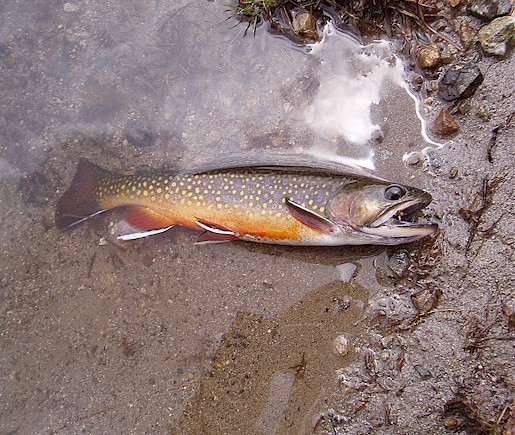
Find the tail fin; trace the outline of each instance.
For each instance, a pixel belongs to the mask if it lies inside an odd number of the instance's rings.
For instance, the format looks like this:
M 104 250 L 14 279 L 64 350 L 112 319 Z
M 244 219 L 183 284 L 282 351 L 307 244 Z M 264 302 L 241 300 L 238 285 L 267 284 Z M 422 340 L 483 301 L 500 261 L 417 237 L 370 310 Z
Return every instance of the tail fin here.
M 78 163 L 77 169 L 71 184 L 67 191 L 61 197 L 57 202 L 55 214 L 55 224 L 58 229 L 63 229 L 70 228 L 84 221 L 89 218 L 106 211 L 100 207 L 96 193 L 99 184 L 110 172 L 97 166 L 82 157 Z

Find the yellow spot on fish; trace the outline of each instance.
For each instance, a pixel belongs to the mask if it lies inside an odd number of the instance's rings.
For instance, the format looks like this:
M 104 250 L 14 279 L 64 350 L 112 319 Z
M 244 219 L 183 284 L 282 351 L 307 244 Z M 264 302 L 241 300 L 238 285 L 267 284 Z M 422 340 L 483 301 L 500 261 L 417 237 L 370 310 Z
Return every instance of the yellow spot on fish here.
M 142 183 L 143 187 L 147 187 L 147 182 L 145 181 Z
M 172 182 L 171 185 L 172 187 L 176 187 L 177 185 L 177 183 L 176 182 Z
M 187 206 L 191 206 L 192 205 L 192 201 L 190 200 L 189 200 L 186 202 Z
M 161 194 L 162 192 L 162 187 L 161 189 L 160 187 L 156 189 L 157 194 Z
M 148 191 L 146 190 L 144 191 L 143 192 L 143 196 L 146 196 L 144 197 L 148 196 Z
M 223 208 L 222 207 L 222 204 L 220 203 L 219 203 L 215 206 L 219 209 Z
M 325 207 L 320 207 L 319 211 L 322 213 L 325 211 Z

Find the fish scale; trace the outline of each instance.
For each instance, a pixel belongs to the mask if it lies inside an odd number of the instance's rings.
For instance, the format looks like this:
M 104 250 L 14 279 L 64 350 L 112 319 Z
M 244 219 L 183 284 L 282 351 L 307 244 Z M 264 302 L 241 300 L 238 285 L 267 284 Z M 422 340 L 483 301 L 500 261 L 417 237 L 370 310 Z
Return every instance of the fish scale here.
M 104 178 L 97 191 L 100 206 L 104 208 L 114 208 L 124 205 L 134 205 L 151 207 L 154 211 L 174 217 L 175 222 L 185 226 L 196 228 L 196 220 L 201 219 L 216 222 L 225 227 L 238 228 L 240 233 L 247 233 L 257 226 L 261 229 L 255 234 L 262 239 L 266 235 L 279 238 L 308 236 L 313 230 L 309 228 L 303 228 L 292 218 L 285 203 L 286 197 L 305 208 L 324 214 L 327 201 L 341 189 L 344 178 L 331 175 L 320 175 L 307 172 L 298 172 L 290 173 L 280 170 L 243 168 L 226 171 L 214 171 L 198 174 L 174 176 L 166 173 L 154 175 L 108 176 Z M 279 221 L 288 221 L 288 229 L 286 232 Z

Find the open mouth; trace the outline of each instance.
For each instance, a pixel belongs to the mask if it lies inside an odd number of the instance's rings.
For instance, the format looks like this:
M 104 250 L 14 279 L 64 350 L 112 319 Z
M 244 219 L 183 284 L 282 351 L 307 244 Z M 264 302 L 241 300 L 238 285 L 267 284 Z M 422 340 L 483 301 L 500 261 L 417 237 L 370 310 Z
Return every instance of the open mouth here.
M 428 222 L 421 221 L 419 212 L 429 204 L 432 199 L 428 193 L 420 197 L 397 204 L 388 208 L 373 221 L 363 230 L 369 233 L 392 237 L 419 237 L 431 234 L 439 227 L 435 224 Z

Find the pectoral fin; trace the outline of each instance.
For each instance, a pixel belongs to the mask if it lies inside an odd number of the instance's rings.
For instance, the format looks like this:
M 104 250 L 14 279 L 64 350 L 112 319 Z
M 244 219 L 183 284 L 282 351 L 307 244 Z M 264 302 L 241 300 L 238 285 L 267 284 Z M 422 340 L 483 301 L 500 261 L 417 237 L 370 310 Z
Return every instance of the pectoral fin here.
M 329 234 L 334 231 L 334 223 L 322 216 L 294 202 L 288 198 L 285 198 L 285 202 L 289 212 L 296 220 L 312 229 L 316 230 L 322 233 Z
M 196 244 L 215 243 L 225 242 L 234 240 L 240 237 L 239 233 L 221 225 L 202 219 L 197 219 L 196 224 L 205 231 L 196 239 Z

